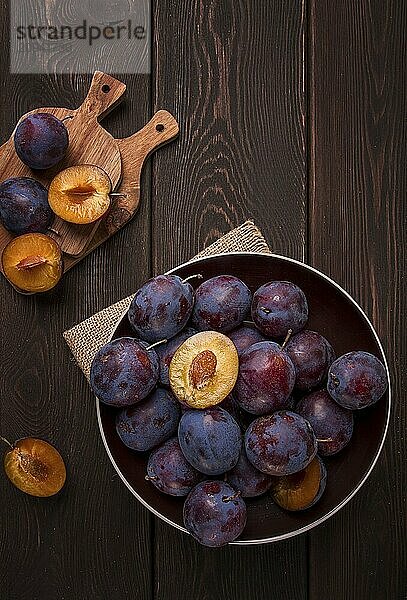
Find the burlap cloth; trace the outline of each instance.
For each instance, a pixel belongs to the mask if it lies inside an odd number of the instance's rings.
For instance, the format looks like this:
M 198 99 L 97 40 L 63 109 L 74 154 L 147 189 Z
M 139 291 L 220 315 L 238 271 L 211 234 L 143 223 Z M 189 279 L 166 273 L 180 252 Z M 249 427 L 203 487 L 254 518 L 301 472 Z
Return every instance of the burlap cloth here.
M 89 379 L 91 363 L 95 354 L 110 338 L 120 317 L 129 306 L 133 296 L 129 296 L 110 306 L 78 324 L 69 330 L 62 333 L 77 363 L 85 375 Z M 193 258 L 191 262 L 202 257 L 222 253 L 245 251 L 270 254 L 270 250 L 264 238 L 252 221 L 247 221 L 240 226 L 232 230 L 213 243 Z

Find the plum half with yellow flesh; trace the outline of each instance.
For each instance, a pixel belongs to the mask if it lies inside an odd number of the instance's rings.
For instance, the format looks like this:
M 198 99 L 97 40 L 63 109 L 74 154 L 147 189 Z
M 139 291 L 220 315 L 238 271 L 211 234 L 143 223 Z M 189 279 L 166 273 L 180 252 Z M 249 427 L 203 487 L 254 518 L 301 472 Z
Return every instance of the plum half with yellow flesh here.
M 50 237 L 41 233 L 30 233 L 12 239 L 5 248 L 2 255 L 2 264 L 5 277 L 17 288 L 25 292 L 44 292 L 53 288 L 61 278 L 63 271 L 62 253 L 58 244 Z
M 219 332 L 209 331 L 195 334 L 186 340 L 175 353 L 171 361 L 169 371 L 170 384 L 174 393 L 181 402 L 192 408 L 202 409 L 218 404 L 224 400 L 234 387 L 238 373 L 238 355 L 235 347 L 229 338 Z
M 32 438 L 25 438 L 15 442 L 5 456 L 4 463 L 5 472 L 8 477 L 15 486 L 22 491 L 30 495 L 40 497 L 49 497 L 59 492 L 65 483 L 66 477 L 66 470 L 64 462 L 58 451 L 51 445 L 43 440 Z
M 52 181 L 49 188 L 48 199 L 50 205 L 55 214 L 65 221 L 76 224 L 88 224 L 98 220 L 106 213 L 110 206 L 112 187 L 108 176 L 104 170 L 94 165 L 76 165 L 68 168 L 60 172 Z
M 273 499 L 278 505 L 286 510 L 293 511 L 300 511 L 311 507 L 319 500 L 325 489 L 326 483 L 326 469 L 320 458 L 317 455 L 306 468 L 296 473 L 286 476 L 275 478 L 272 488 L 272 495 Z

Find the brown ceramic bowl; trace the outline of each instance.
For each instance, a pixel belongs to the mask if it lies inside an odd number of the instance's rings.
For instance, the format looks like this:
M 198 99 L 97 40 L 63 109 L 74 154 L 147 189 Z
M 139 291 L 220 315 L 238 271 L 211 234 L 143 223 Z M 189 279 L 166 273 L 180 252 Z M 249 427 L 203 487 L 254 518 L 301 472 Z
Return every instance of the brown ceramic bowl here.
M 363 350 L 373 353 L 382 360 L 388 370 L 385 356 L 378 337 L 365 313 L 343 289 L 322 273 L 304 264 L 282 256 L 244 253 L 218 255 L 201 259 L 180 266 L 170 272 L 184 277 L 201 272 L 205 279 L 222 274 L 232 274 L 242 279 L 253 292 L 261 285 L 271 280 L 289 280 L 300 286 L 307 296 L 310 312 L 307 328 L 318 331 L 330 340 L 338 356 L 351 350 Z M 382 448 L 389 423 L 390 407 L 390 386 L 385 396 L 373 407 L 357 412 L 353 437 L 349 445 L 335 457 L 324 459 L 328 472 L 326 490 L 321 499 L 315 506 L 301 513 L 287 513 L 274 504 L 268 494 L 258 498 L 247 500 L 248 514 L 247 526 L 236 544 L 255 544 L 266 543 L 290 537 L 309 530 L 327 519 L 345 505 L 361 487 L 373 469 Z M 164 521 L 185 532 L 182 517 L 183 499 L 160 494 L 145 478 L 147 455 L 134 452 L 123 445 L 115 431 L 115 420 L 116 410 L 98 402 L 97 409 L 101 434 L 108 454 L 116 470 L 126 485 L 139 501 Z M 133 336 L 125 313 L 111 337 Z

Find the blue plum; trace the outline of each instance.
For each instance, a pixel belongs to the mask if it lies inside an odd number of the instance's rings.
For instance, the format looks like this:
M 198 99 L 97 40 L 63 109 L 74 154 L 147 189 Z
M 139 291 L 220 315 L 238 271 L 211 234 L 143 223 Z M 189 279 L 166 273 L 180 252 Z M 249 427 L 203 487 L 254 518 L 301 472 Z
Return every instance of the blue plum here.
M 189 494 L 184 504 L 183 515 L 185 528 L 201 545 L 212 547 L 219 547 L 235 540 L 242 532 L 246 524 L 247 514 L 245 502 L 230 485 L 222 481 L 205 481 L 198 484 Z
M 160 365 L 159 382 L 163 385 L 168 386 L 170 385 L 169 378 L 169 366 L 176 351 L 184 341 L 197 333 L 193 328 L 186 328 L 174 337 L 167 341 L 167 342 L 156 347 L 156 352 L 158 356 Z
M 307 509 L 316 504 L 322 496 L 326 486 L 327 472 L 325 466 L 320 458 L 317 455 L 306 468 L 296 473 L 289 475 L 276 478 L 273 479 L 272 494 L 273 500 L 280 506 L 286 510 L 293 511 L 299 511 Z
M 182 453 L 179 443 L 178 438 L 174 437 L 167 441 L 151 453 L 147 466 L 147 474 L 146 478 L 161 492 L 174 496 L 186 496 L 196 484 L 197 485 L 205 476 L 191 466 Z
M 251 312 L 253 321 L 260 331 L 267 337 L 280 339 L 285 337 L 290 329 L 295 333 L 301 330 L 305 325 L 308 319 L 308 304 L 304 293 L 298 286 L 291 282 L 283 281 L 273 281 L 263 285 L 254 293 L 253 298 Z
M 138 336 L 149 342 L 156 342 L 164 339 L 168 340 L 178 334 L 185 326 L 192 312 L 194 301 L 194 294 L 192 286 L 187 282 L 183 282 L 180 277 L 173 275 L 159 275 L 146 282 L 136 293 L 131 303 L 128 313 L 129 323 Z
M 99 400 L 109 405 L 119 407 L 132 405 L 144 399 L 154 388 L 158 380 L 159 365 L 157 356 L 153 349 L 149 350 L 141 342 L 129 337 L 122 337 L 109 342 L 98 351 L 93 360 L 90 373 L 90 383 L 93 391 Z
M 304 330 L 292 336 L 285 346 L 285 350 L 290 357 L 296 370 L 296 379 L 295 386 L 298 390 L 307 391 L 319 386 L 326 378 L 330 366 L 335 359 L 335 353 L 330 343 L 321 334 L 308 330 Z
M 252 345 L 258 342 L 266 341 L 266 338 L 255 327 L 251 327 L 243 325 L 228 333 L 228 337 L 232 340 L 237 350 L 239 357 L 242 352 Z
M 344 448 L 349 442 L 353 433 L 354 420 L 352 411 L 344 408 L 335 402 L 330 396 L 326 390 L 318 390 L 306 396 L 299 401 L 296 408 L 296 412 L 305 418 L 311 425 L 318 441 L 318 450 L 320 454 L 324 456 L 336 454 Z
M 248 412 L 257 415 L 261 415 L 281 409 L 287 408 L 289 399 L 294 386 L 296 374 L 294 366 L 289 356 L 276 343 L 269 341 L 255 343 L 241 353 L 238 378 L 233 393 L 239 405 Z
M 267 474 L 276 476 L 289 475 L 297 472 L 305 468 L 315 456 L 317 451 L 317 441 L 310 424 L 302 416 L 290 411 L 279 411 L 270 415 L 261 417 L 251 423 L 245 433 L 245 446 L 247 457 L 254 467 Z
M 16 152 L 21 161 L 33 170 L 42 170 L 50 168 L 59 163 L 65 155 L 67 151 L 69 143 L 69 135 L 64 123 L 53 115 L 48 113 L 35 113 L 28 116 L 20 122 L 16 129 L 14 136 L 14 143 Z
M 138 451 L 147 451 L 162 443 L 171 437 L 176 433 L 181 413 L 180 405 L 170 391 L 165 389 L 157 388 L 151 395 L 142 402 L 134 406 L 122 409 L 117 415 L 116 422 L 116 430 L 121 440 L 128 448 Z
M 360 351 L 354 351 L 346 354 L 338 358 L 329 368 L 327 389 L 332 398 L 341 406 L 350 410 L 361 409 L 370 406 L 375 403 L 383 396 L 387 389 L 388 385 L 388 380 L 385 367 L 378 358 L 368 352 Z
M 238 278 L 230 275 L 221 275 L 212 278 L 202 283 L 197 289 L 195 295 L 195 304 L 192 316 L 192 323 L 195 328 L 201 331 L 206 330 L 212 330 L 224 333 L 228 332 L 240 325 L 250 311 L 251 299 L 251 293 L 248 287 Z
M 273 479 L 270 475 L 261 472 L 253 466 L 247 458 L 244 447 L 243 447 L 238 461 L 234 468 L 226 474 L 226 481 L 235 489 L 240 492 L 242 497 L 256 497 L 261 495 L 270 489 Z
M 32 178 L 22 177 L 6 179 L 0 186 L 0 220 L 4 227 L 13 234 L 20 235 L 28 233 L 45 233 L 49 227 L 52 221 L 54 216 L 48 202 L 48 191 L 42 184 Z
M 242 445 L 242 434 L 239 426 L 233 417 L 224 409 L 217 407 L 213 407 L 203 410 L 191 410 L 183 414 L 179 424 L 178 435 L 180 446 L 186 458 L 195 469 L 207 475 L 219 475 L 233 468 L 238 460 Z

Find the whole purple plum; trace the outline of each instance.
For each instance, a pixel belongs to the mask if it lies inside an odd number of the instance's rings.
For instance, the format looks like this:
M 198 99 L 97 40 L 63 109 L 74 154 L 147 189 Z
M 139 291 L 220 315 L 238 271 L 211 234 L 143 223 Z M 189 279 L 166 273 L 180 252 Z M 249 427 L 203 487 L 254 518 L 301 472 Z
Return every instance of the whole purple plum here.
M 17 235 L 22 235 L 28 233 L 45 233 L 49 227 L 52 221 L 54 216 L 48 202 L 48 191 L 41 183 L 31 178 L 23 177 L 6 179 L 0 186 L 0 220 L 4 227 L 10 232 Z
M 284 338 L 290 329 L 295 333 L 301 330 L 305 325 L 308 319 L 308 304 L 304 293 L 298 286 L 291 282 L 285 281 L 273 281 L 263 285 L 254 293 L 251 310 L 252 318 L 255 324 L 266 337 L 277 338 Z
M 164 339 L 168 340 L 178 334 L 185 326 L 192 312 L 194 301 L 194 294 L 192 286 L 187 282 L 183 282 L 180 277 L 173 275 L 159 275 L 146 282 L 135 294 L 128 311 L 128 318 L 131 326 L 138 336 L 149 342 L 156 342 Z
M 184 456 L 179 445 L 178 438 L 174 437 L 163 444 L 151 453 L 147 466 L 147 474 L 146 479 L 150 480 L 155 487 L 162 492 L 174 496 L 186 496 L 196 484 L 197 485 L 205 476 L 191 466 Z
M 245 434 L 245 446 L 247 457 L 254 467 L 263 472 L 275 476 L 290 475 L 303 469 L 309 464 L 316 454 L 317 450 L 317 441 L 311 426 L 303 417 L 290 411 L 279 411 L 267 416 L 261 417 L 252 422 Z
M 281 409 L 287 408 L 289 399 L 295 383 L 295 369 L 289 356 L 274 342 L 266 341 L 254 344 L 241 353 L 238 378 L 233 393 L 239 405 L 248 412 L 257 415 L 261 415 Z
M 378 358 L 368 352 L 360 351 L 354 351 L 346 354 L 338 358 L 329 368 L 327 389 L 332 398 L 340 405 L 345 408 L 352 410 L 357 409 L 362 409 L 376 403 L 384 394 L 388 386 L 388 381 L 385 367 Z
M 266 341 L 266 338 L 260 333 L 258 329 L 244 325 L 243 325 L 229 332 L 228 336 L 234 344 L 237 350 L 239 357 L 242 352 L 252 345 L 258 342 Z
M 218 407 L 213 407 L 203 410 L 191 410 L 184 413 L 181 418 L 178 430 L 179 443 L 186 458 L 195 469 L 207 475 L 219 475 L 233 468 L 238 460 L 242 445 L 242 434 L 239 426 L 233 417 L 226 411 Z
M 142 402 L 135 406 L 123 409 L 117 414 L 116 423 L 116 430 L 123 443 L 132 450 L 141 451 L 147 451 L 162 443 L 171 437 L 176 433 L 181 413 L 180 405 L 176 399 L 169 390 L 157 388 L 151 395 Z
M 226 474 L 226 481 L 235 489 L 241 492 L 241 497 L 256 497 L 261 495 L 270 489 L 273 479 L 271 476 L 261 472 L 253 466 L 247 458 L 244 447 L 243 447 L 238 461 L 234 468 Z
M 304 391 L 308 391 L 320 385 L 326 378 L 330 366 L 335 359 L 334 351 L 330 343 L 321 335 L 313 331 L 307 330 L 303 330 L 291 337 L 284 349 L 290 357 L 296 370 L 296 378 L 295 387 L 299 390 Z
M 63 122 L 50 113 L 35 113 L 28 116 L 19 123 L 14 134 L 14 143 L 16 152 L 21 161 L 33 170 L 42 170 L 50 168 L 59 163 L 65 155 L 67 151 L 69 143 L 69 137 L 68 132 Z
M 90 383 L 92 390 L 100 401 L 112 406 L 120 407 L 132 405 L 144 399 L 154 388 L 158 379 L 158 358 L 154 350 L 147 350 L 143 343 L 129 337 L 122 337 L 109 342 L 98 351 L 92 362 L 90 374 Z
M 240 325 L 250 311 L 251 297 L 251 293 L 248 287 L 238 278 L 230 275 L 221 275 L 212 278 L 202 283 L 197 289 L 195 295 L 195 304 L 192 316 L 192 323 L 195 328 L 201 331 L 206 330 L 218 331 L 222 333 L 228 332 Z
M 222 481 L 205 481 L 198 484 L 189 494 L 184 504 L 183 515 L 185 528 L 201 545 L 212 547 L 219 547 L 235 540 L 242 532 L 246 524 L 247 515 L 245 502 L 230 485 Z
M 305 418 L 311 425 L 318 441 L 318 450 L 320 454 L 325 456 L 336 454 L 348 444 L 352 436 L 354 422 L 353 413 L 349 410 L 342 407 L 333 400 L 325 389 L 311 393 L 299 401 L 296 408 L 296 412 Z
M 159 380 L 162 385 L 168 386 L 170 385 L 169 378 L 169 365 L 176 351 L 182 343 L 197 332 L 191 328 L 186 328 L 174 337 L 169 340 L 164 344 L 159 345 L 155 349 L 159 359 L 160 369 L 159 376 Z

